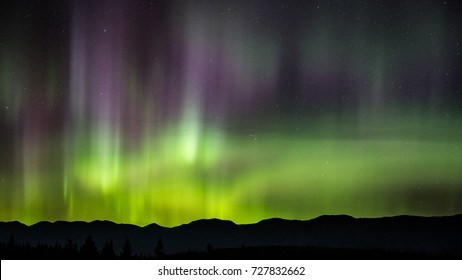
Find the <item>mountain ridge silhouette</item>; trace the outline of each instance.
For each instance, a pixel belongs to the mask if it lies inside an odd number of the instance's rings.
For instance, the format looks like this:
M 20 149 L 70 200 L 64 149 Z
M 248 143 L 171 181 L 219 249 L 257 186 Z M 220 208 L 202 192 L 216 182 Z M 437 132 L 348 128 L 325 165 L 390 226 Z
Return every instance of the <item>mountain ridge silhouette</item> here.
M 143 226 L 119 223 L 105 220 L 97 220 L 89 222 L 77 221 L 44 221 L 28 226 L 17 221 L 7 222 L 0 222 L 0 242 L 8 242 L 12 235 L 16 243 L 27 243 L 33 246 L 39 244 L 65 244 L 69 239 L 81 246 L 89 235 L 93 238 L 99 251 L 107 240 L 113 241 L 115 251 L 121 251 L 124 241 L 129 240 L 135 253 L 140 254 L 151 254 L 160 237 L 165 244 L 165 252 L 169 254 L 178 254 L 186 252 L 203 252 L 210 248 L 219 249 L 249 247 L 301 246 L 311 246 L 323 248 L 358 249 L 421 253 L 435 255 L 449 255 L 462 258 L 462 214 L 450 216 L 440 216 L 428 217 L 403 215 L 391 217 L 371 218 L 356 218 L 346 215 L 324 215 L 308 220 L 289 220 L 278 218 L 266 219 L 253 224 L 237 224 L 229 220 L 211 219 L 202 219 L 173 227 L 164 227 L 154 223 Z

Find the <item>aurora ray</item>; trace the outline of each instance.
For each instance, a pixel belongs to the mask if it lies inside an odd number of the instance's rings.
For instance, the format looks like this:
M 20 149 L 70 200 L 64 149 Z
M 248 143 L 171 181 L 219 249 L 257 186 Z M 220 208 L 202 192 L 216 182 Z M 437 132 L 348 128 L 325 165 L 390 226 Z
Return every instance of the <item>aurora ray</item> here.
M 450 215 L 462 212 L 462 121 L 460 4 L 456 1 L 368 1 L 364 3 L 319 1 L 193 1 L 8 1 L 1 10 L 0 45 L 0 221 L 18 220 L 29 224 L 44 220 L 106 220 L 143 225 L 154 222 L 168 227 L 203 218 L 219 218 L 250 224 L 266 218 L 306 219 L 325 214 L 347 214 L 359 217 L 375 217 L 395 215 Z

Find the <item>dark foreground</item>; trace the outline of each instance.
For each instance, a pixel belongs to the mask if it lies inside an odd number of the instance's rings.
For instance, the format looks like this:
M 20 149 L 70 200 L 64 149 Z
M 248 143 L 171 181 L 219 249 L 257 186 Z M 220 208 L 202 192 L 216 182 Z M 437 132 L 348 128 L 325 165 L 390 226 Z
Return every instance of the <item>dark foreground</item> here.
M 369 219 L 357 219 L 347 216 L 324 216 L 306 221 L 272 219 L 249 225 L 237 225 L 229 221 L 213 220 L 202 220 L 172 228 L 167 228 L 152 224 L 144 227 L 101 221 L 87 222 L 41 222 L 29 227 L 18 222 L 0 222 L 0 259 L 187 259 L 462 259 L 462 215 L 446 217 L 424 217 L 404 216 Z

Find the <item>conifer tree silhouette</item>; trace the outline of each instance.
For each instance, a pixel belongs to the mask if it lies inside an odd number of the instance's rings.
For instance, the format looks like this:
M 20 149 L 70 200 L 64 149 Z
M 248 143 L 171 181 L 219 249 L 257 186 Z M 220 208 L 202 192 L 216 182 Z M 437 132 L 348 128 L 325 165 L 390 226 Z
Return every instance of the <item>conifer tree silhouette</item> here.
M 50 259 L 54 259 L 58 258 L 63 259 L 61 258 L 66 258 L 66 256 L 64 253 L 63 247 L 56 241 L 54 245 L 52 246 L 50 246 L 50 250 L 48 254 L 48 256 Z
M 77 244 L 74 243 L 73 240 L 72 240 L 68 238 L 65 245 L 64 246 L 64 253 L 66 257 L 71 258 L 76 258 L 78 253 Z
M 127 238 L 124 243 L 122 250 L 122 252 L 121 257 L 125 259 L 131 258 L 132 256 L 132 249 L 130 241 L 129 242 L 128 238 Z
M 157 258 L 161 258 L 165 257 L 164 246 L 163 239 L 162 241 L 162 236 L 160 236 L 156 245 L 154 249 L 155 257 Z
M 105 243 L 103 246 L 101 253 L 102 258 L 107 259 L 114 259 L 116 256 L 114 248 L 112 239 L 110 240 L 105 242 Z
M 94 259 L 98 257 L 98 252 L 94 241 L 91 235 L 87 235 L 89 236 L 86 238 L 85 242 L 82 246 L 80 251 L 81 255 L 82 258 L 87 259 Z
M 10 258 L 15 258 L 16 256 L 15 251 L 16 253 L 17 245 L 15 239 L 13 235 L 11 235 L 8 241 L 6 246 L 7 248 L 7 256 Z

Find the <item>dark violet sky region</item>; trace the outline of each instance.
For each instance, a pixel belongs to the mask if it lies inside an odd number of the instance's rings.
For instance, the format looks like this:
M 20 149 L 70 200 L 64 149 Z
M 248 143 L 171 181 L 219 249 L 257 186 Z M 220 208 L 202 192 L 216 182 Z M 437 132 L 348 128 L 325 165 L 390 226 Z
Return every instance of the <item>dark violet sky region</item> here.
M 457 1 L 137 1 L 2 1 L 0 12 L 0 221 L 16 220 L 29 224 L 44 220 L 107 220 L 144 225 L 154 222 L 168 227 L 204 218 L 228 219 L 238 223 L 252 223 L 266 218 L 307 219 L 326 214 L 346 214 L 358 217 L 376 217 L 398 215 L 450 215 L 462 212 L 462 4 Z

